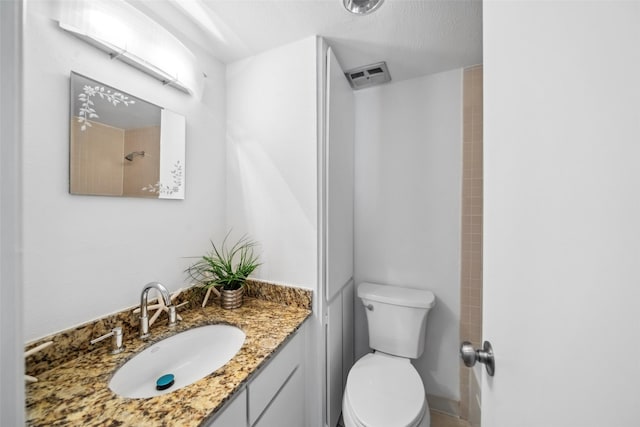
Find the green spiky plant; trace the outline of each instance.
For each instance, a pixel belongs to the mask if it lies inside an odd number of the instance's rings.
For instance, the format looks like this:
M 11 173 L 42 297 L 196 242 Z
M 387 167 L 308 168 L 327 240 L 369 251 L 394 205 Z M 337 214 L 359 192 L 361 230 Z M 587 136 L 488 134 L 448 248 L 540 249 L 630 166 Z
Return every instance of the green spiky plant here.
M 221 245 L 217 246 L 211 241 L 212 249 L 205 255 L 185 270 L 191 278 L 205 285 L 205 287 L 220 286 L 225 290 L 236 290 L 243 287 L 249 275 L 260 265 L 258 256 L 254 254 L 254 247 L 258 244 L 245 235 L 230 247 L 227 243 L 230 231 L 225 237 Z

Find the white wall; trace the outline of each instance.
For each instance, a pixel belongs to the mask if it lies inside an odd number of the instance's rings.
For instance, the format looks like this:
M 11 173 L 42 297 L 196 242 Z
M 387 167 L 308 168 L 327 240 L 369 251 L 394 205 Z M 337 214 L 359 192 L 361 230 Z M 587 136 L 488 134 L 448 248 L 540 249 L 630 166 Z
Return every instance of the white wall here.
M 638 179 L 640 152 L 640 49 L 640 2 L 499 2 L 489 1 L 484 4 L 485 195 L 484 254 L 484 334 L 493 344 L 496 356 L 496 376 L 483 379 L 483 426 L 561 427 L 636 426 L 640 417 L 640 364 L 635 356 L 640 353 L 638 306 L 640 299 L 640 195 Z
M 258 278 L 297 286 L 313 290 L 314 314 L 307 327 L 306 362 L 306 411 L 308 427 L 316 427 L 323 418 L 323 401 L 324 372 L 322 315 L 319 295 L 318 246 L 318 163 L 318 107 L 322 103 L 318 97 L 319 81 L 317 77 L 323 68 L 316 44 L 323 44 L 322 40 L 310 37 L 228 65 L 227 72 L 227 219 L 235 233 L 249 233 L 260 245 L 262 266 L 253 275 Z
M 459 400 L 459 365 L 458 358 L 460 307 L 460 245 L 462 158 L 462 70 L 455 70 L 367 89 L 356 92 L 355 257 L 356 284 L 366 281 L 428 289 L 433 291 L 437 299 L 436 305 L 429 314 L 425 354 L 415 364 L 423 379 L 428 394 Z M 356 300 L 356 357 L 368 351 L 368 337 L 364 312 L 360 300 Z
M 317 178 L 317 149 L 316 37 L 310 37 L 228 65 L 227 70 L 227 156 L 228 178 L 227 216 L 230 226 L 238 233 L 248 232 L 260 245 L 262 266 L 253 275 L 259 278 L 316 290 L 317 280 L 317 211 L 318 207 Z
M 160 84 L 154 79 L 118 61 L 111 61 L 106 54 L 60 30 L 52 19 L 56 12 L 56 2 L 30 1 L 26 5 L 24 123 L 24 296 L 25 340 L 30 340 L 84 322 L 137 303 L 142 286 L 149 281 L 158 280 L 175 290 L 185 282 L 184 268 L 192 261 L 183 257 L 199 255 L 209 247 L 209 238 L 222 238 L 225 233 L 225 96 L 224 65 L 201 51 L 195 51 L 202 69 L 208 76 L 201 100 Z M 71 69 L 185 116 L 187 124 L 186 155 L 186 197 L 184 201 L 78 196 L 68 195 L 69 95 L 69 74 Z

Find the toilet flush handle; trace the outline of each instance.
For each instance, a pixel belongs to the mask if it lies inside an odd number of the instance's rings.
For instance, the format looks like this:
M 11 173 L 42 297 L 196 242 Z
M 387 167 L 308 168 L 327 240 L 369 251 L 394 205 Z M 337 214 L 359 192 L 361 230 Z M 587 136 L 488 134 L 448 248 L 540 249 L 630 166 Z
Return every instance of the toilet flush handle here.
M 374 308 L 372 304 L 369 304 L 365 306 L 367 310 L 372 311 L 374 310 Z
M 473 367 L 478 362 L 483 363 L 489 376 L 494 376 L 495 372 L 495 362 L 493 350 L 489 341 L 485 341 L 483 345 L 483 349 L 474 349 L 471 343 L 466 341 L 461 344 L 460 351 L 460 355 L 466 367 Z

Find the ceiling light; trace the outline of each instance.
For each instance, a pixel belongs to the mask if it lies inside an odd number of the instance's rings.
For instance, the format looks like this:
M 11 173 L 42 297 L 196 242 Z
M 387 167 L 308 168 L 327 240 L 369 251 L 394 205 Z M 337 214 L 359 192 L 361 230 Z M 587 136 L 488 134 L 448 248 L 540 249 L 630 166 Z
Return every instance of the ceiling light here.
M 374 11 L 380 7 L 384 0 L 343 0 L 344 7 L 350 12 L 354 14 L 364 15 L 370 13 Z

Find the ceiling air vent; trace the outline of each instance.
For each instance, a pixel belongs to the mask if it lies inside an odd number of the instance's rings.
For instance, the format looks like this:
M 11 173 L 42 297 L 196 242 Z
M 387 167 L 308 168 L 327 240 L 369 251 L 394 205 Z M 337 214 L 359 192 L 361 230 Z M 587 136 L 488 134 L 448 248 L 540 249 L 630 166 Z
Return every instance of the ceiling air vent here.
M 381 63 L 372 64 L 347 71 L 345 74 L 350 84 L 353 89 L 361 89 L 388 82 L 392 80 L 385 62 L 379 62 Z

